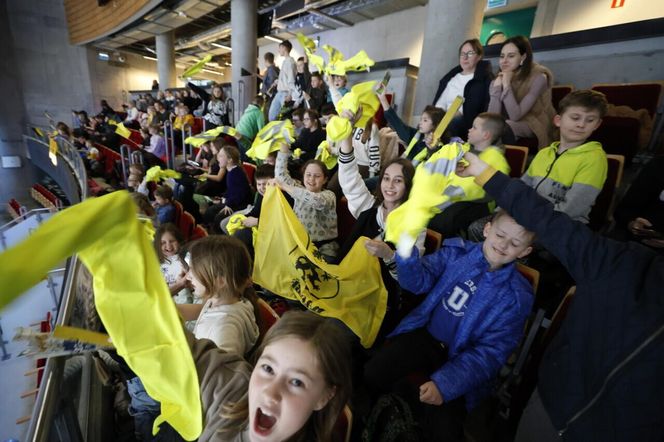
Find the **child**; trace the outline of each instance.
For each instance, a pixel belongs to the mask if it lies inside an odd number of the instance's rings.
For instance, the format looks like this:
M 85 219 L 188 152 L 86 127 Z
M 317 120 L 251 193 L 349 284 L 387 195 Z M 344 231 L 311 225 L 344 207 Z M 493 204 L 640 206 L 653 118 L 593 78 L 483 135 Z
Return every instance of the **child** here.
M 333 192 L 324 189 L 327 178 L 327 169 L 323 163 L 317 160 L 308 160 L 303 167 L 303 185 L 291 178 L 287 169 L 287 163 L 290 152 L 287 143 L 282 143 L 277 158 L 275 170 L 277 185 L 294 199 L 294 212 L 307 231 L 312 241 L 326 260 L 333 260 L 337 253 L 338 245 L 336 241 L 337 235 L 336 197 Z
M 660 440 L 662 436 L 661 401 L 664 379 L 661 375 L 664 363 L 662 288 L 664 284 L 664 260 L 653 251 L 632 242 L 617 242 L 593 233 L 581 223 L 558 211 L 533 189 L 496 171 L 472 154 L 465 154 L 469 163 L 465 173 L 475 177 L 477 184 L 482 185 L 518 222 L 537 233 L 538 241 L 566 267 L 576 282 L 576 293 L 563 321 L 543 356 L 539 367 L 537 388 L 523 414 L 516 438 L 518 442 L 537 440 L 590 440 L 613 441 Z
M 394 159 L 382 168 L 378 177 L 378 186 L 373 195 L 369 192 L 360 174 L 350 139 L 341 141 L 339 157 L 339 181 L 344 194 L 347 198 L 349 211 L 357 220 L 349 237 L 345 242 L 339 255 L 339 262 L 348 253 L 359 237 L 365 236 L 371 239 L 364 244 L 370 254 L 380 259 L 382 278 L 388 293 L 388 312 L 383 324 L 390 329 L 395 325 L 392 321 L 399 307 L 400 293 L 396 271 L 396 264 L 393 258 L 393 247 L 384 242 L 385 222 L 389 213 L 408 199 L 415 171 L 410 161 L 402 158 Z M 421 256 L 424 251 L 425 231 L 415 241 Z
M 250 351 L 257 341 L 259 333 L 256 316 L 257 312 L 255 306 L 256 296 L 251 283 L 251 260 L 246 249 L 239 240 L 226 236 L 213 235 L 198 240 L 190 246 L 191 264 L 187 277 L 193 289 L 194 296 L 205 300 L 205 304 L 180 305 L 179 308 L 185 319 L 197 319 L 193 332 L 197 339 L 211 339 L 219 349 L 236 354 L 242 357 Z
M 326 132 L 320 127 L 319 116 L 315 110 L 309 109 L 304 111 L 302 118 L 303 126 L 301 133 L 292 145 L 293 150 L 298 148 L 302 150 L 301 161 L 307 161 L 314 158 L 317 152 L 318 147 L 326 138 Z
M 172 123 L 173 131 L 173 141 L 178 148 L 181 149 L 183 145 L 183 133 L 193 126 L 194 122 L 194 116 L 191 114 L 189 108 L 183 104 L 176 107 L 176 116 Z
M 279 45 L 279 54 L 284 58 L 279 74 L 277 82 L 276 94 L 271 103 L 269 110 L 269 121 L 273 121 L 278 118 L 282 108 L 285 103 L 291 100 L 295 102 L 293 107 L 297 107 L 302 98 L 301 94 L 298 90 L 295 84 L 296 70 L 295 60 L 289 55 L 293 45 L 287 40 L 283 40 Z
M 175 207 L 173 204 L 173 191 L 169 186 L 161 185 L 154 191 L 155 201 L 154 206 L 157 214 L 157 218 L 160 224 L 175 222 Z
M 194 300 L 186 276 L 189 267 L 186 261 L 189 257 L 184 255 L 181 248 L 184 241 L 182 234 L 174 224 L 170 223 L 166 223 L 160 225 L 155 234 L 154 240 L 154 244 L 160 263 L 160 268 L 176 304 L 191 304 Z
M 275 91 L 280 70 L 274 63 L 274 54 L 270 52 L 266 52 L 264 55 L 264 63 L 266 67 L 265 73 L 263 77 L 263 81 L 261 87 L 261 93 L 267 98 L 266 103 L 270 101 Z
M 530 251 L 534 235 L 518 224 L 506 212 L 498 212 L 492 221 L 485 226 L 486 241 L 482 244 L 472 243 L 456 238 L 446 240 L 443 247 L 435 253 L 421 258 L 415 252 L 408 258 L 396 257 L 399 282 L 402 287 L 416 294 L 427 294 L 426 299 L 405 318 L 389 336 L 389 340 L 365 366 L 365 381 L 371 390 L 377 393 L 385 391 L 413 372 L 424 371 L 431 379 L 418 387 L 409 384 L 402 392 L 415 409 L 413 413 L 432 425 L 425 424 L 426 440 L 457 440 L 452 435 L 463 440 L 462 421 L 449 417 L 463 414 L 464 398 L 466 410 L 473 409 L 490 391 L 490 381 L 498 372 L 518 343 L 533 302 L 532 286 L 517 272 L 514 260 L 526 256 Z
M 493 211 L 494 205 L 482 188 L 471 179 L 452 174 L 445 193 L 451 196 L 450 204 L 442 206 L 443 211 L 431 219 L 427 227 L 440 233 L 445 237 L 457 236 L 468 228 L 472 222 L 487 216 Z M 474 119 L 472 127 L 468 130 L 468 142 L 471 151 L 477 154 L 485 161 L 504 173 L 509 173 L 510 167 L 505 158 L 503 149 L 497 146 L 504 128 L 504 120 L 500 114 L 481 113 Z M 484 224 L 490 220 L 485 218 Z M 445 149 L 444 145 L 441 149 Z
M 254 98 L 251 104 L 247 107 L 237 123 L 235 127 L 238 133 L 237 137 L 239 144 L 242 148 L 243 153 L 249 149 L 258 132 L 262 129 L 265 124 L 264 116 L 262 111 L 262 107 L 264 103 L 263 97 L 257 94 Z
M 304 97 L 308 104 L 308 108 L 310 108 L 320 112 L 322 104 L 326 103 L 327 97 L 326 91 L 324 89 L 324 83 L 320 73 L 316 72 L 311 74 L 311 85 L 310 89 L 303 94 Z
M 609 105 L 604 94 L 591 90 L 577 90 L 564 97 L 559 104 L 559 111 L 552 121 L 560 130 L 560 140 L 539 151 L 521 179 L 553 204 L 555 209 L 565 213 L 574 220 L 587 223 L 590 211 L 606 180 L 608 166 L 605 153 L 600 143 L 587 140 L 600 125 Z
M 217 156 L 217 160 L 220 168 L 225 170 L 225 174 L 224 179 L 227 186 L 222 198 L 218 199 L 215 204 L 207 208 L 204 215 L 204 219 L 208 225 L 210 225 L 213 231 L 220 232 L 220 224 L 222 220 L 234 212 L 245 208 L 249 202 L 251 197 L 251 189 L 247 176 L 242 167 L 241 163 L 239 150 L 233 146 L 227 145 L 222 147 Z
M 602 188 L 607 175 L 608 166 L 605 154 L 600 143 L 586 140 L 601 123 L 601 119 L 606 113 L 608 105 L 605 97 L 602 93 L 590 90 L 578 90 L 569 94 L 560 101 L 558 114 L 554 118 L 554 123 L 560 130 L 560 140 L 539 151 L 521 179 L 554 205 L 554 209 L 565 213 L 573 219 L 587 224 L 589 214 L 594 203 Z M 481 241 L 481 229 L 488 218 L 483 218 L 471 224 L 469 228 L 469 237 L 474 240 Z
M 288 312 L 269 330 L 256 353 L 256 363 L 252 374 L 248 364 L 234 355 L 221 352 L 205 341 L 195 341 L 188 335 L 199 376 L 205 426 L 199 440 L 333 441 L 333 428 L 351 393 L 350 349 L 344 331 L 333 321 L 308 312 Z
M 417 128 L 407 126 L 399 117 L 389 103 L 385 94 L 377 94 L 383 109 L 385 118 L 390 127 L 394 129 L 401 140 L 409 143 L 402 157 L 412 160 L 422 151 L 428 148 L 424 138 L 431 136 L 442 119 L 445 113 L 442 109 L 427 105 L 423 111 Z
M 347 83 L 347 77 L 344 75 L 330 75 L 332 76 L 327 78 L 329 90 L 328 88 L 327 103 L 333 103 L 336 107 L 336 103 L 350 90 L 346 87 Z
M 165 139 L 160 133 L 160 129 L 158 125 L 151 125 L 148 129 L 150 137 L 149 138 L 149 145 L 145 149 L 146 152 L 148 152 L 163 161 L 166 159 L 166 144 Z
M 294 128 L 295 136 L 298 137 L 300 136 L 304 127 L 303 125 L 304 109 L 299 108 L 294 110 L 291 116 L 291 120 L 293 124 Z

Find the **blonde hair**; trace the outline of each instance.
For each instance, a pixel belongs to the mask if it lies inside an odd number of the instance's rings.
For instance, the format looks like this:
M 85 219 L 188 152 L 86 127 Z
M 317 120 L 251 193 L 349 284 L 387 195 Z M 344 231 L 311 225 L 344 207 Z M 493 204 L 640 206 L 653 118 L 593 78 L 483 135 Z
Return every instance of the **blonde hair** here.
M 213 297 L 226 293 L 239 297 L 243 296 L 251 280 L 252 263 L 248 251 L 242 242 L 232 237 L 215 235 L 199 239 L 190 245 L 191 263 L 191 270 L 195 276 L 205 288 L 207 294 Z

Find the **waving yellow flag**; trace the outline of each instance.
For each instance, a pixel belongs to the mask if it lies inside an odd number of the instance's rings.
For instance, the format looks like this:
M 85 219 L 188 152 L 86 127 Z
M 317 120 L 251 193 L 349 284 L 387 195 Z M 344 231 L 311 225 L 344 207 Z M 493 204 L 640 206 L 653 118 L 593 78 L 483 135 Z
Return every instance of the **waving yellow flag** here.
M 88 200 L 59 213 L 43 224 L 21 243 L 0 254 L 0 309 L 43 278 L 55 265 L 76 252 L 93 275 L 95 302 L 100 317 L 118 352 L 141 379 L 149 395 L 161 403 L 161 415 L 154 421 L 154 430 L 165 420 L 187 440 L 195 440 L 202 432 L 202 416 L 197 373 L 178 314 L 160 270 L 158 260 L 145 225 L 138 220 L 135 207 L 128 192 L 120 191 L 101 197 Z
M 345 323 L 360 339 L 363 346 L 367 348 L 373 344 L 385 315 L 387 304 L 387 293 L 382 280 L 378 259 L 369 255 L 364 246 L 365 237 L 360 238 L 339 265 L 328 264 L 322 258 L 303 227 L 279 189 L 271 186 L 266 192 L 262 204 L 257 237 L 255 243 L 255 256 L 253 280 L 265 288 L 283 297 L 301 302 L 308 309 L 323 316 L 336 318 Z

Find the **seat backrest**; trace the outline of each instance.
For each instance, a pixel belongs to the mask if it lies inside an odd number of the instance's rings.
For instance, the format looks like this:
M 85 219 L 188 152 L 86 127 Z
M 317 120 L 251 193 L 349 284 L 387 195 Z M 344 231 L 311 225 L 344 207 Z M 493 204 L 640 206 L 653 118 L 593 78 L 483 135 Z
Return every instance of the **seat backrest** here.
M 651 117 L 654 117 L 664 89 L 664 82 L 646 82 L 643 83 L 605 84 L 597 84 L 592 86 L 592 90 L 598 91 L 605 94 L 609 103 L 617 106 L 621 105 L 628 106 L 635 110 L 646 109 Z
M 575 295 L 576 290 L 576 286 L 572 286 L 565 295 L 552 316 L 549 326 L 543 336 L 540 346 L 540 351 L 543 353 L 553 338 L 559 330 L 566 316 Z
M 203 131 L 203 118 L 199 117 L 194 117 L 194 122 L 192 126 L 192 135 L 198 134 L 199 133 Z
M 505 157 L 510 167 L 510 176 L 514 178 L 520 178 L 525 172 L 528 153 L 529 150 L 528 147 L 512 145 L 505 145 Z
M 279 316 L 264 299 L 258 298 L 257 303 L 260 319 L 261 317 L 261 324 L 260 335 L 264 336 L 271 327 L 279 320 Z
M 178 201 L 174 199 L 172 201 L 175 208 L 175 216 L 174 223 L 177 227 L 179 225 L 181 216 L 184 211 L 182 204 Z
M 181 232 L 184 237 L 185 241 L 189 241 L 192 235 L 195 224 L 195 219 L 188 211 L 183 211 L 179 221 L 178 225 L 177 225 Z
M 426 229 L 426 235 L 424 245 L 424 250 L 425 248 L 424 254 L 427 255 L 435 252 L 440 249 L 442 242 L 442 234 L 430 229 Z
M 256 165 L 247 162 L 243 162 L 242 165 L 248 179 L 249 183 L 252 188 L 254 187 L 254 177 L 256 169 Z
M 521 275 L 525 277 L 529 281 L 532 286 L 534 295 L 535 293 L 536 295 L 538 287 L 540 278 L 540 272 L 526 265 L 517 262 L 517 269 Z
M 552 104 L 555 110 L 558 111 L 558 106 L 561 100 L 567 95 L 574 90 L 574 86 L 570 84 L 565 85 L 556 85 L 552 87 Z
M 608 164 L 607 177 L 603 187 L 592 208 L 589 217 L 589 227 L 596 231 L 600 230 L 610 219 L 611 213 L 613 208 L 616 189 L 619 187 L 622 180 L 625 158 L 621 155 L 607 154 L 607 160 Z
M 202 238 L 209 236 L 207 231 L 204 227 L 200 225 L 196 225 L 193 229 L 192 233 L 190 237 L 190 241 L 193 241 Z
M 352 215 L 348 209 L 348 202 L 346 197 L 341 197 L 337 202 L 336 206 L 338 230 L 338 241 L 340 245 L 343 245 L 346 239 L 349 238 L 356 220 Z

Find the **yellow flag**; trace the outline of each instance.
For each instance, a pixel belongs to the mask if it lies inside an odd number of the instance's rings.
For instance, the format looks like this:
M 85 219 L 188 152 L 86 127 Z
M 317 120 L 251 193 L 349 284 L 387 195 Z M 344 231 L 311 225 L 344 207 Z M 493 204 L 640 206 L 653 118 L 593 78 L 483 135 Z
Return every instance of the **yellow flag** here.
M 199 147 L 205 143 L 216 139 L 222 134 L 226 134 L 235 137 L 237 134 L 237 130 L 230 126 L 220 126 L 215 128 L 193 136 L 187 137 L 184 142 L 191 145 L 195 147 Z
M 345 108 L 356 114 L 358 108 L 362 108 L 362 113 L 355 123 L 353 127 L 365 127 L 369 119 L 373 118 L 380 104 L 375 91 L 376 81 L 369 81 L 360 83 L 354 85 L 348 93 L 343 96 L 336 106 L 339 116 Z
M 183 78 L 190 77 L 201 71 L 207 63 L 211 61 L 212 57 L 211 55 L 207 55 L 202 59 L 200 60 L 195 64 L 190 67 L 184 71 L 180 78 Z
M 77 252 L 83 262 L 93 275 L 95 303 L 100 317 L 118 352 L 143 382 L 149 395 L 161 403 L 161 415 L 156 419 L 153 429 L 166 420 L 186 440 L 195 440 L 202 432 L 202 416 L 197 372 L 183 330 L 178 314 L 160 270 L 155 251 L 143 224 L 137 218 L 136 210 L 129 194 L 123 190 L 102 197 L 91 199 L 60 212 L 44 223 L 22 242 L 0 254 L 0 309 L 41 280 L 46 273 L 65 258 Z
M 437 143 L 440 138 L 450 124 L 450 123 L 463 103 L 463 97 L 457 95 L 457 97 L 453 100 L 451 105 L 447 109 L 443 118 L 433 132 L 433 144 Z
M 327 45 L 323 45 L 323 49 L 328 55 L 328 63 L 333 64 L 343 60 L 344 59 L 344 55 L 338 50 L 332 46 L 325 44 Z
M 299 42 L 305 50 L 314 51 L 316 50 L 316 44 L 314 40 L 310 38 L 299 32 L 296 35 L 296 36 Z
M 336 63 L 327 63 L 326 72 L 331 75 L 344 75 L 350 71 L 365 71 L 375 64 L 375 63 L 364 50 L 361 50 L 350 59 L 337 61 Z
M 56 140 L 50 136 L 49 141 L 49 158 L 53 165 L 57 167 L 57 158 L 58 146 Z
M 433 216 L 441 211 L 440 206 L 454 197 L 455 187 L 449 185 L 457 166 L 467 149 L 455 142 L 442 147 L 416 169 L 410 196 L 407 201 L 392 211 L 388 216 L 386 222 L 386 240 L 397 245 L 397 252 L 404 257 L 410 256 L 412 248 L 419 233 L 426 227 Z
M 158 166 L 154 166 L 147 170 L 145 176 L 146 182 L 158 182 L 164 179 L 172 178 L 177 179 L 181 178 L 181 173 L 178 172 L 171 169 L 162 169 Z
M 373 344 L 385 315 L 387 303 L 387 293 L 382 280 L 378 259 L 368 254 L 364 246 L 365 237 L 359 238 L 349 253 L 339 265 L 328 264 L 322 258 L 303 227 L 279 189 L 269 186 L 263 199 L 255 248 L 253 280 L 265 288 L 286 298 L 299 301 L 310 310 L 323 316 L 337 318 L 346 324 L 360 339 L 363 346 L 367 348 Z
M 245 153 L 251 158 L 264 160 L 271 151 L 279 150 L 280 142 L 284 142 L 291 144 L 295 139 L 295 134 L 293 125 L 290 120 L 282 120 L 278 121 L 273 121 L 264 126 L 258 133 L 255 138 L 250 149 Z
M 352 131 L 352 126 L 349 120 L 345 118 L 335 115 L 330 118 L 326 127 L 327 138 L 335 142 L 341 141 L 351 135 Z
M 115 133 L 116 133 L 121 136 L 128 139 L 129 138 L 131 134 L 130 130 L 126 128 L 122 122 L 118 122 L 109 119 L 108 123 L 111 125 L 115 125 L 116 126 Z
M 317 148 L 316 159 L 324 163 L 328 170 L 332 170 L 336 166 L 338 161 L 338 157 L 332 154 L 329 149 L 329 144 L 327 140 L 323 140 Z

